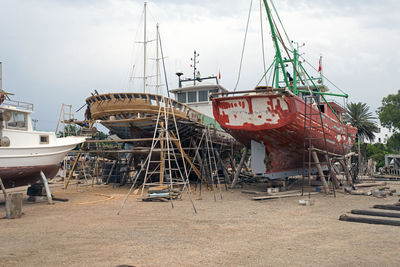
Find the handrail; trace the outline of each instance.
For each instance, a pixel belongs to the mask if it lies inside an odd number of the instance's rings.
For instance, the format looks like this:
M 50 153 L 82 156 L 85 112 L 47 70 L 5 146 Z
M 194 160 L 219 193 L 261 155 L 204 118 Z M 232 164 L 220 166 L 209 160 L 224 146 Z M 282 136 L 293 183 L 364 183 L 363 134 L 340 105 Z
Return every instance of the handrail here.
M 2 104 L 2 106 L 10 106 L 22 109 L 29 111 L 33 111 L 34 105 L 31 103 L 19 101 L 11 100 L 6 99 Z
M 233 91 L 217 93 L 213 93 L 210 95 L 210 99 L 211 99 L 215 96 L 223 95 L 222 96 L 233 94 L 250 93 L 267 92 L 272 92 L 277 91 L 281 92 L 285 91 L 285 88 L 268 88 L 266 89 L 257 89 L 253 90 L 237 91 Z

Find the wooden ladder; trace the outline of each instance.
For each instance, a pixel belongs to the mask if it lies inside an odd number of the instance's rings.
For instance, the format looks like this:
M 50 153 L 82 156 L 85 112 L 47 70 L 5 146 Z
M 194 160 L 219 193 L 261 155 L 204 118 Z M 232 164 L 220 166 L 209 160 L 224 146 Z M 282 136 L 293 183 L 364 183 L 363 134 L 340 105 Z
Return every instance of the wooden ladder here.
M 319 100 L 315 94 L 310 90 L 310 94 L 304 97 L 305 104 L 304 107 L 304 131 L 303 154 L 302 188 L 302 196 L 304 193 L 304 184 L 306 177 L 308 180 L 308 193 L 310 198 L 311 192 L 311 175 L 316 167 L 324 187 L 325 193 L 330 194 L 328 183 L 331 179 L 333 182 L 332 188 L 334 196 L 336 196 L 335 189 L 338 185 L 337 177 L 333 175 L 333 169 L 331 165 L 331 157 L 333 154 L 328 152 L 325 128 L 323 122 L 322 112 L 319 104 Z M 322 140 L 323 144 L 323 148 L 319 149 L 315 147 L 315 143 Z M 325 179 L 325 175 L 322 168 L 322 165 L 326 165 L 328 169 L 327 179 Z M 322 132 L 322 137 L 317 137 L 311 133 L 313 132 L 320 131 Z M 324 157 L 324 161 L 320 161 L 318 154 L 323 155 Z M 314 109 L 313 106 L 317 106 Z

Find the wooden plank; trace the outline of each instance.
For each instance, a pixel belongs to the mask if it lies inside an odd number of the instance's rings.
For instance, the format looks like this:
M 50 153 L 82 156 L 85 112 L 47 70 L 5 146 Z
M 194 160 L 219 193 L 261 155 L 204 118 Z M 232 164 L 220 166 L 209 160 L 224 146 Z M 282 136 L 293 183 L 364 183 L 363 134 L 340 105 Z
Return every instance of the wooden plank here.
M 354 185 L 356 188 L 361 187 L 372 187 L 381 186 L 385 186 L 388 184 L 385 182 L 375 182 L 373 183 L 366 183 L 354 184 Z
M 277 199 L 281 198 L 298 197 L 302 197 L 301 192 L 298 193 L 294 194 L 291 194 L 277 195 L 263 196 L 253 197 L 252 199 L 257 201 L 262 200 Z M 319 192 L 310 192 L 311 195 L 315 195 L 320 193 Z

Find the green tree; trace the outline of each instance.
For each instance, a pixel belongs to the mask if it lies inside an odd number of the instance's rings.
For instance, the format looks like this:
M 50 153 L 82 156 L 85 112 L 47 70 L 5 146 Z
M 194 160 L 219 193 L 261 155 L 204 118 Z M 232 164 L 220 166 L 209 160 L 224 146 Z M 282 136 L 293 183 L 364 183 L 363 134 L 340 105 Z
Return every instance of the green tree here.
M 367 144 L 366 150 L 366 154 L 367 158 L 371 158 L 376 162 L 376 166 L 377 170 L 385 165 L 385 154 L 391 153 L 391 150 L 385 145 L 381 143 L 377 143 L 375 144 Z
M 365 138 L 371 141 L 375 139 L 375 135 L 378 131 L 378 127 L 376 121 L 377 118 L 373 116 L 368 107 L 366 103 L 360 103 L 362 102 L 354 103 L 350 102 L 346 108 L 347 112 L 344 116 L 344 120 L 349 123 L 353 126 L 358 128 L 357 137 L 358 141 L 362 141 Z
M 59 131 L 57 134 L 58 137 L 77 136 L 77 135 L 79 136 L 82 130 L 80 126 L 69 124 L 67 126 L 66 124 L 64 129 Z
M 379 109 L 378 107 L 377 113 L 378 115 L 382 126 L 389 128 L 391 128 L 400 129 L 400 90 L 395 94 L 390 94 L 382 99 L 382 105 Z
M 389 150 L 393 151 L 393 153 L 399 153 L 400 151 L 400 133 L 395 133 L 388 139 L 387 144 L 387 146 Z

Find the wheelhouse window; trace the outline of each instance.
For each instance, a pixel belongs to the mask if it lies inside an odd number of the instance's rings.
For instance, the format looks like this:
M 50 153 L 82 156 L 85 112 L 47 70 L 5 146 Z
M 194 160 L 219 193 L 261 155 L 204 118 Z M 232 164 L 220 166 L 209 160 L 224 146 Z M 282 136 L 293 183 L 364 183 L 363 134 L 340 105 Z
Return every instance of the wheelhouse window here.
M 197 101 L 197 91 L 191 91 L 193 92 L 188 92 L 188 103 L 198 102 Z
M 186 92 L 181 92 L 177 94 L 177 100 L 182 103 L 186 103 Z
M 16 112 L 13 111 L 11 114 L 11 118 L 7 123 L 7 128 L 12 129 L 18 129 L 27 130 L 27 115 L 26 113 Z
M 49 142 L 49 136 L 47 135 L 41 135 L 40 138 L 40 144 L 48 144 Z
M 203 102 L 208 101 L 208 91 L 199 91 L 199 102 Z
M 218 93 L 218 89 L 211 89 L 213 90 L 209 90 L 209 94 L 211 95 L 213 93 Z

